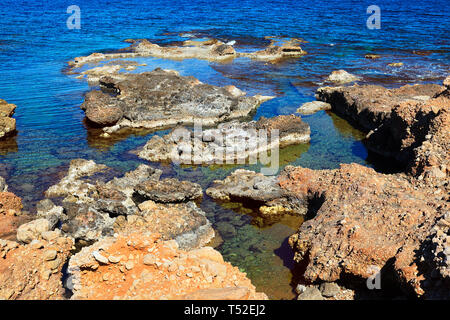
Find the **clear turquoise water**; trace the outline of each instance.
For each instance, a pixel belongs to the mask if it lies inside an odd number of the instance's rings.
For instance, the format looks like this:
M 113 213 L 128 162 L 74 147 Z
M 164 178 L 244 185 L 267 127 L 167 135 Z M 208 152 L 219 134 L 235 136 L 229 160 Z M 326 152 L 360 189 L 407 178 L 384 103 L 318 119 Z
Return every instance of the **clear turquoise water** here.
M 268 45 L 264 37 L 270 35 L 302 38 L 309 42 L 302 46 L 309 54 L 299 59 L 288 59 L 276 65 L 242 58 L 225 64 L 194 60 L 174 61 L 150 58 L 138 60 L 147 64 L 143 70 L 159 67 L 175 69 L 186 75 L 192 75 L 204 82 L 223 86 L 231 83 L 251 94 L 277 95 L 275 99 L 262 104 L 254 118 L 294 113 L 301 103 L 314 100 L 314 91 L 331 71 L 342 68 L 364 77 L 364 82 L 396 87 L 406 83 L 429 82 L 440 83 L 450 69 L 450 15 L 444 10 L 450 6 L 450 1 L 430 1 L 419 3 L 403 0 L 380 2 L 382 18 L 381 30 L 369 30 L 365 27 L 367 18 L 366 9 L 373 1 L 289 1 L 233 1 L 212 3 L 208 1 L 115 1 L 54 1 L 47 3 L 5 0 L 0 11 L 0 98 L 16 104 L 17 136 L 0 143 L 0 174 L 6 177 L 13 191 L 24 198 L 26 208 L 32 211 L 34 202 L 43 198 L 43 191 L 56 180 L 71 159 L 81 157 L 107 164 L 124 172 L 132 169 L 142 162 L 128 151 L 144 144 L 152 135 L 144 132 L 122 136 L 112 141 L 98 141 L 96 130 L 85 127 L 83 114 L 79 107 L 89 87 L 86 82 L 62 73 L 67 61 L 77 56 L 126 47 L 125 38 L 145 38 L 163 44 L 187 39 L 179 36 L 179 32 L 187 32 L 199 38 L 212 37 L 227 41 L 236 40 L 237 50 L 252 50 Z M 219 248 L 226 258 L 247 272 L 259 288 L 275 298 L 293 298 L 289 284 L 291 264 L 285 239 L 296 229 L 292 221 L 261 229 L 251 225 L 247 217 L 205 199 L 202 206 L 214 223 L 225 221 L 236 229 L 236 235 L 226 238 Z M 282 152 L 282 165 L 293 164 L 313 168 L 335 168 L 341 163 L 355 162 L 371 166 L 376 165 L 368 159 L 368 153 L 361 141 L 363 135 L 337 116 L 323 112 L 302 118 L 312 126 L 311 144 L 291 148 Z M 162 166 L 166 175 L 199 182 L 205 188 L 215 179 L 223 178 L 236 168 L 178 167 Z M 81 30 L 67 30 L 66 25 L 66 7 L 76 3 L 81 9 Z M 368 53 L 382 54 L 382 59 L 368 60 L 363 57 Z M 402 68 L 391 68 L 386 64 L 400 61 L 405 63 Z M 254 243 L 265 243 L 265 250 L 253 248 Z M 426 55 L 413 54 L 415 50 L 424 51 Z

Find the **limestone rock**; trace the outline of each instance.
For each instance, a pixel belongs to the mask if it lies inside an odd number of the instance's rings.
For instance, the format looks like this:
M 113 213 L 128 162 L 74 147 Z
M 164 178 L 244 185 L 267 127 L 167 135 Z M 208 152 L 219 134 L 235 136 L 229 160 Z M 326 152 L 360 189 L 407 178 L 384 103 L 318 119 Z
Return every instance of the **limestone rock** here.
M 338 71 L 333 71 L 328 77 L 326 80 L 330 82 L 338 83 L 343 84 L 353 82 L 360 80 L 360 77 L 354 76 L 356 75 L 351 74 L 344 70 L 336 70 Z
M 266 154 L 270 150 L 277 147 L 310 142 L 310 129 L 308 124 L 302 121 L 300 117 L 291 115 L 289 116 L 280 116 L 268 119 L 262 118 L 257 121 L 243 122 L 234 121 L 221 124 L 216 128 L 192 132 L 185 128 L 177 128 L 164 137 L 156 135 L 151 138 L 144 147 L 135 152 L 142 158 L 151 161 L 170 161 L 183 164 L 204 164 L 213 163 L 220 164 L 227 163 L 244 162 L 248 159 L 253 158 L 257 159 L 262 153 Z
M 72 161 L 67 174 L 61 181 L 47 190 L 46 196 L 50 198 L 63 197 L 61 206 L 56 206 L 49 200 L 44 200 L 38 204 L 38 215 L 52 221 L 60 222 L 62 232 L 78 240 L 87 241 L 97 241 L 100 237 L 111 236 L 119 230 L 129 232 L 137 230 L 146 230 L 160 233 L 165 240 L 175 239 L 181 247 L 190 249 L 202 246 L 209 242 L 214 236 L 214 231 L 204 212 L 192 201 L 201 197 L 203 193 L 200 186 L 190 182 L 173 179 L 160 179 L 162 171 L 146 165 L 142 165 L 120 177 L 112 169 L 88 160 L 77 159 Z
M 320 101 L 312 101 L 314 102 L 309 102 L 305 103 L 299 108 L 297 109 L 297 113 L 299 113 L 303 115 L 308 115 L 313 114 L 321 110 L 331 110 L 331 105 L 328 103 Z
M 192 124 L 196 121 L 200 121 L 206 125 L 216 124 L 225 120 L 244 117 L 257 108 L 266 98 L 256 97 L 235 96 L 225 88 L 204 84 L 193 77 L 182 77 L 175 72 L 159 69 L 153 71 L 136 74 L 126 74 L 120 80 L 107 76 L 100 78 L 100 85 L 101 91 L 94 90 L 86 94 L 85 100 L 81 107 L 85 112 L 86 118 L 98 125 L 108 127 L 109 133 L 125 127 L 154 129 L 171 127 L 181 124 Z
M 62 285 L 62 275 L 61 271 L 68 257 L 73 245 L 73 241 L 67 238 L 60 237 L 51 241 L 41 240 L 25 245 L 21 245 L 13 241 L 0 240 L 0 299 L 19 300 L 45 300 L 64 299 L 65 290 Z

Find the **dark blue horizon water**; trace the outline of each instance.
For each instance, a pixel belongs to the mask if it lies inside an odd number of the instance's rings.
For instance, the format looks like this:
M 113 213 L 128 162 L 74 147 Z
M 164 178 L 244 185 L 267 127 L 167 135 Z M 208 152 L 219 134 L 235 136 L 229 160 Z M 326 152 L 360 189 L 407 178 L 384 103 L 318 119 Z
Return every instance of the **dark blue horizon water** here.
M 97 132 L 83 124 L 84 114 L 79 108 L 89 87 L 85 81 L 63 73 L 67 62 L 75 57 L 101 51 L 109 51 L 129 46 L 122 40 L 144 38 L 162 44 L 185 40 L 179 33 L 188 33 L 200 38 L 213 37 L 226 41 L 236 40 L 237 51 L 264 47 L 268 43 L 264 36 L 297 37 L 307 41 L 303 46 L 309 55 L 275 64 L 241 58 L 225 64 L 193 60 L 177 61 L 149 58 L 142 59 L 150 70 L 157 67 L 176 69 L 185 75 L 193 75 L 204 82 L 222 86 L 233 84 L 251 94 L 276 95 L 275 99 L 262 104 L 254 118 L 294 113 L 302 103 L 314 100 L 314 92 L 328 74 L 337 69 L 345 69 L 364 78 L 363 83 L 374 83 L 392 87 L 421 82 L 441 83 L 450 71 L 450 12 L 450 0 L 417 2 L 404 0 L 380 1 L 333 0 L 329 1 L 237 1 L 219 2 L 186 0 L 156 1 L 78 0 L 45 2 L 18 0 L 3 0 L 0 12 L 0 98 L 16 105 L 17 135 L 0 143 L 0 175 L 5 177 L 12 190 L 24 199 L 26 209 L 32 211 L 34 203 L 43 198 L 43 191 L 58 178 L 58 172 L 66 168 L 69 160 L 81 157 L 107 164 L 125 172 L 143 162 L 128 152 L 147 141 L 152 134 L 128 135 L 109 142 L 99 141 Z M 238 235 L 225 240 L 219 248 L 227 260 L 245 270 L 257 287 L 275 298 L 293 298 L 288 279 L 292 264 L 286 257 L 286 237 L 294 231 L 291 222 L 264 229 L 255 228 L 249 224 L 241 225 L 242 216 L 206 200 L 203 207 L 213 222 L 226 221 L 235 226 Z M 321 112 L 302 118 L 312 126 L 311 144 L 289 148 L 282 153 L 282 165 L 293 164 L 313 168 L 336 168 L 341 163 L 355 162 L 370 166 L 375 165 L 367 159 L 368 153 L 361 141 L 364 135 L 336 115 Z M 176 168 L 162 166 L 166 174 L 198 182 L 205 188 L 215 179 L 224 178 L 233 168 Z M 381 30 L 370 30 L 366 28 L 367 7 L 375 4 L 381 8 Z M 81 30 L 68 30 L 66 8 L 77 4 L 81 10 Z M 248 250 L 257 243 L 267 243 L 267 251 L 257 253 Z M 381 54 L 381 59 L 371 60 L 363 58 L 368 53 Z M 386 65 L 392 62 L 404 62 L 404 67 L 394 69 Z M 279 276 L 287 281 L 278 281 Z

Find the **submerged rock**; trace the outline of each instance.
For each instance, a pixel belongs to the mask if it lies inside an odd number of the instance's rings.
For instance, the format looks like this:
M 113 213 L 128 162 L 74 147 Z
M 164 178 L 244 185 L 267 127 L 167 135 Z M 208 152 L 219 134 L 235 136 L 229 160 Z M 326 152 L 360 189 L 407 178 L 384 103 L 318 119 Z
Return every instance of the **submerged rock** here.
M 185 164 L 200 164 L 213 163 L 217 164 L 243 162 L 250 158 L 255 159 L 262 154 L 276 147 L 283 147 L 289 145 L 310 142 L 310 129 L 308 124 L 303 122 L 300 117 L 292 116 L 280 116 L 268 119 L 262 118 L 257 121 L 252 121 L 243 123 L 236 121 L 220 124 L 217 128 L 200 131 L 195 128 L 193 132 L 185 128 L 177 128 L 164 137 L 154 135 L 143 148 L 137 151 L 139 157 L 151 161 L 172 161 Z
M 202 83 L 193 77 L 183 77 L 174 71 L 166 71 L 159 68 L 153 71 L 140 74 L 127 74 L 123 79 L 117 80 L 111 77 L 101 77 L 100 82 L 101 91 L 94 90 L 86 94 L 85 100 L 81 107 L 85 112 L 86 118 L 97 125 L 109 127 L 103 130 L 110 133 L 123 128 L 141 128 L 154 129 L 172 127 L 179 124 L 194 124 L 194 121 L 198 121 L 205 125 L 211 125 L 231 119 L 244 117 L 256 109 L 262 101 L 272 98 L 259 96 L 245 97 L 243 92 L 233 87 L 218 87 Z
M 8 103 L 4 100 L 0 99 L 0 139 L 4 138 L 5 137 L 14 133 L 16 129 L 16 120 L 11 116 L 13 115 L 16 108 L 16 105 Z
M 190 300 L 267 299 L 266 294 L 256 292 L 249 279 L 235 267 L 228 263 L 224 262 L 220 253 L 209 247 L 188 251 L 180 250 L 176 242 L 172 241 L 160 241 L 158 234 L 144 233 L 133 233 L 126 235 L 120 234 L 115 238 L 106 238 L 89 247 L 84 248 L 70 259 L 68 271 L 72 276 L 74 294 L 71 299 L 95 299 L 110 300 L 114 299 L 153 300 L 181 299 Z M 111 260 L 120 262 L 100 263 L 93 255 L 100 252 L 107 262 Z
M 160 180 L 161 171 L 146 165 L 141 165 L 136 169 L 127 173 L 121 177 L 116 177 L 114 172 L 104 165 L 97 164 L 91 160 L 76 159 L 72 161 L 66 176 L 57 184 L 49 188 L 46 192 L 47 198 L 62 198 L 61 206 L 57 206 L 47 199 L 38 204 L 38 216 L 60 224 L 62 232 L 84 242 L 95 241 L 102 237 L 112 235 L 118 230 L 148 229 L 161 234 L 164 239 L 176 239 L 183 248 L 199 247 L 209 242 L 214 236 L 214 232 L 203 211 L 198 208 L 192 201 L 202 196 L 201 186 L 193 183 L 171 179 Z
M 393 67 L 401 67 L 405 64 L 402 62 L 397 62 L 395 63 L 389 63 L 388 66 Z
M 304 115 L 308 115 L 313 114 L 321 110 L 331 110 L 331 105 L 328 103 L 320 101 L 313 101 L 311 102 L 303 103 L 301 107 L 297 109 L 297 113 Z

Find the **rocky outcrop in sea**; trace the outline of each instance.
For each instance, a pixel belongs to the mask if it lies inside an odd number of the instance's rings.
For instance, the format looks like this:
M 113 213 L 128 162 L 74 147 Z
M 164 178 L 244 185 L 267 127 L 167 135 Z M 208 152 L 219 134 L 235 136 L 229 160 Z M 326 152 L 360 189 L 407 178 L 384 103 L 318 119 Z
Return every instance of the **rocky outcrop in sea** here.
M 137 74 L 127 74 L 123 79 L 117 80 L 112 77 L 100 77 L 100 90 L 93 90 L 86 94 L 85 100 L 81 107 L 85 112 L 86 118 L 96 125 L 104 127 L 104 131 L 109 133 L 117 131 L 122 128 L 136 128 L 157 129 L 173 127 L 180 124 L 191 125 L 198 121 L 204 125 L 212 125 L 232 119 L 245 117 L 255 110 L 264 101 L 271 98 L 262 96 L 246 97 L 244 92 L 232 86 L 220 87 L 204 84 L 193 77 L 181 77 L 177 72 L 159 69 L 153 71 Z
M 14 133 L 16 129 L 16 120 L 11 116 L 13 115 L 16 108 L 16 105 L 12 104 L 9 103 L 4 100 L 0 99 L 0 139 L 4 138 L 5 137 Z
M 237 52 L 232 44 L 228 44 L 216 39 L 200 40 L 188 40 L 177 46 L 173 45 L 161 46 L 151 42 L 146 39 L 129 39 L 126 41 L 132 43 L 129 47 L 114 53 L 93 53 L 88 56 L 77 57 L 68 62 L 70 72 L 74 72 L 74 69 L 79 68 L 87 64 L 94 64 L 105 60 L 120 59 L 143 57 L 152 57 L 168 59 L 198 59 L 221 62 L 231 60 L 238 57 L 246 57 L 254 59 L 274 62 L 283 58 L 296 57 L 300 57 L 307 54 L 300 46 L 303 40 L 294 38 L 286 39 L 280 39 L 269 36 L 269 45 L 263 49 L 250 52 Z
M 292 115 L 288 116 L 280 116 L 268 119 L 262 118 L 257 121 L 243 122 L 235 121 L 219 124 L 217 128 L 192 131 L 184 127 L 175 129 L 163 137 L 156 135 L 151 138 L 143 147 L 136 151 L 139 157 L 151 161 L 172 161 L 184 164 L 211 164 L 243 162 L 253 157 L 257 159 L 260 154 L 276 148 L 294 144 L 306 143 L 310 141 L 310 129 L 308 124 L 302 121 L 300 117 Z

